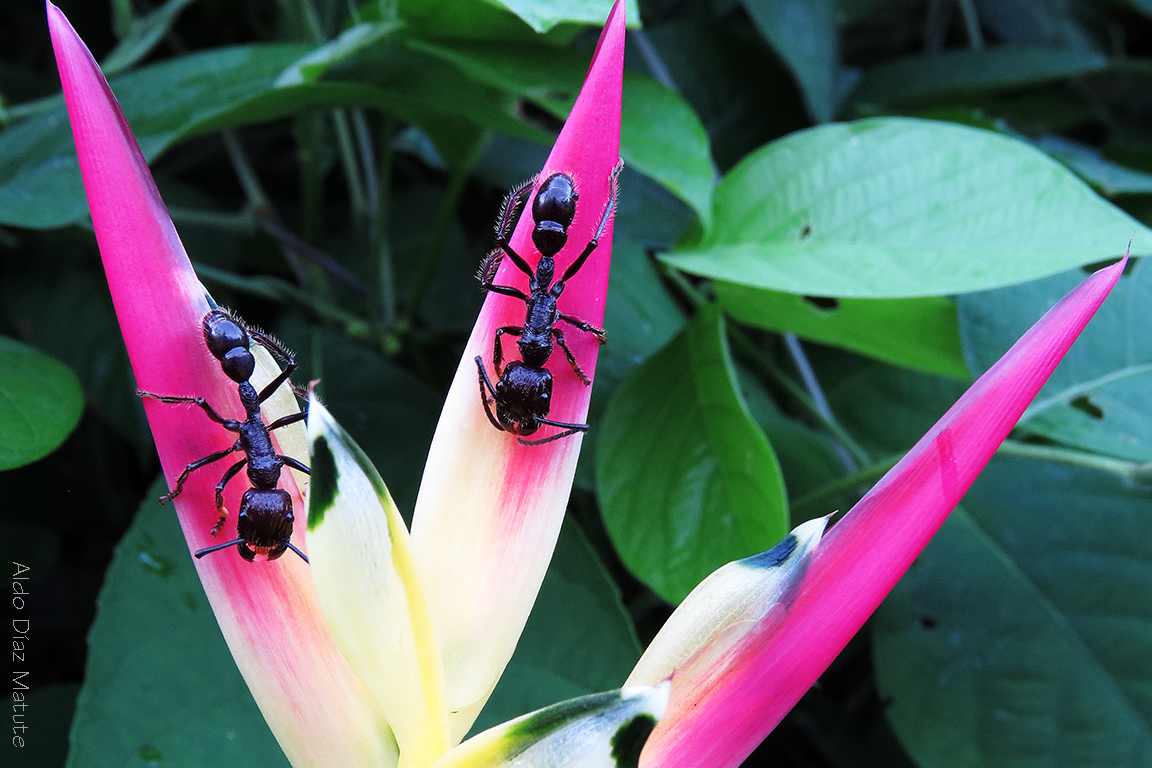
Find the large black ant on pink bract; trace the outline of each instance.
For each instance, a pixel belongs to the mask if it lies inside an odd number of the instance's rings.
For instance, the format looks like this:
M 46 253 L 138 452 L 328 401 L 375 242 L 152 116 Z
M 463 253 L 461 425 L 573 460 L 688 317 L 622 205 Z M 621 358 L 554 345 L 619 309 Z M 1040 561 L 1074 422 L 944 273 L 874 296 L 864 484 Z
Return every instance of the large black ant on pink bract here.
M 307 557 L 290 542 L 294 519 L 290 495 L 278 487 L 281 471 L 284 465 L 308 474 L 309 468 L 295 459 L 277 453 L 271 439 L 270 431 L 305 420 L 306 412 L 294 413 L 265 425 L 259 407 L 287 380 L 297 366 L 290 351 L 271 337 L 246 325 L 222 310 L 212 310 L 202 318 L 202 330 L 208 349 L 219 362 L 225 374 L 238 385 L 238 394 L 246 414 L 244 421 L 221 417 L 204 398 L 160 395 L 137 389 L 137 395 L 170 404 L 183 403 L 193 404 L 203 409 L 210 419 L 239 436 L 233 446 L 188 464 L 178 478 L 174 488 L 159 500 L 162 504 L 177 498 L 190 473 L 241 450 L 246 457 L 231 466 L 215 487 L 215 501 L 220 517 L 210 533 L 216 536 L 228 517 L 223 500 L 224 486 L 246 466 L 251 487 L 243 494 L 238 515 L 236 539 L 194 552 L 196 558 L 235 545 L 240 555 L 250 563 L 258 554 L 274 561 L 289 548 L 307 562 Z M 249 381 L 255 369 L 255 359 L 249 347 L 251 339 L 286 362 L 285 369 L 259 392 Z
M 494 386 L 485 369 L 480 355 L 475 358 L 479 376 L 480 395 L 487 417 L 497 429 L 515 434 L 521 445 L 541 445 L 587 430 L 587 424 L 561 422 L 549 419 L 553 376 L 544 366 L 553 351 L 553 337 L 564 353 L 573 371 L 586 387 L 592 383 L 578 364 L 557 324 L 561 320 L 583 331 L 591 333 L 601 345 L 606 341 L 605 331 L 573 316 L 561 313 L 556 304 L 566 284 L 581 268 L 598 245 L 599 239 L 615 209 L 622 163 L 618 163 L 609 178 L 609 198 L 594 236 L 558 280 L 554 284 L 555 256 L 566 246 L 569 227 L 574 219 L 578 197 L 573 179 L 564 173 L 552 174 L 541 184 L 532 203 L 533 228 L 532 241 L 540 255 L 535 270 L 510 247 L 509 240 L 534 185 L 535 178 L 514 189 L 506 198 L 496 225 L 496 248 L 486 256 L 477 275 L 483 290 L 521 299 L 526 305 L 525 325 L 500 327 L 495 331 L 493 361 L 498 380 Z M 529 279 L 529 294 L 513 287 L 492 284 L 505 253 Z M 501 338 L 505 334 L 516 335 L 521 358 L 504 365 Z M 526 441 L 522 436 L 533 435 L 543 425 L 554 426 L 562 431 L 544 438 Z

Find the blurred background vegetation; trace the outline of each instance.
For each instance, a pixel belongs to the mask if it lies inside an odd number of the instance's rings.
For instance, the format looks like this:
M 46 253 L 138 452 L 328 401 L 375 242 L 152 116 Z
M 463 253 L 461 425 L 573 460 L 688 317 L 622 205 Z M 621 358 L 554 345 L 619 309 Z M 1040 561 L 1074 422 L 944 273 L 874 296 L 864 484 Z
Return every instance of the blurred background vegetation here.
M 619 685 L 643 645 L 690 586 L 722 563 L 768 548 L 789 524 L 849 506 L 1027 326 L 1083 275 L 1077 267 L 1117 257 L 1134 235 L 1136 255 L 1152 249 L 1152 2 L 1137 0 L 646 0 L 631 6 L 622 150 L 625 161 L 606 325 L 583 456 L 560 551 L 521 649 L 481 723 L 490 724 L 561 698 Z M 301 0 L 62 0 L 59 4 L 107 72 L 197 270 L 217 301 L 287 341 L 303 364 L 297 381 L 322 377 L 326 402 L 376 463 L 402 510 L 411 510 L 440 405 L 483 297 L 473 277 L 504 192 L 538 170 L 580 84 L 609 3 Z M 0 391 L 0 553 L 32 568 L 30 667 L 37 741 L 27 766 L 61 764 L 71 723 L 74 765 L 285 763 L 255 712 L 205 610 L 169 511 L 154 507 L 158 465 L 101 272 L 40 2 L 8 0 L 0 8 Z M 1152 706 L 1138 684 L 1148 676 L 1152 633 L 1132 605 L 1150 605 L 1146 467 L 1152 456 L 1149 326 L 1138 268 L 1060 392 L 1015 435 L 1015 457 L 994 466 L 911 578 L 748 763 L 781 766 L 1019 765 L 1042 753 L 1056 765 L 1152 765 Z M 759 459 L 749 478 L 730 477 L 732 446 Z M 793 256 L 800 265 L 779 278 L 756 265 Z M 1125 752 L 1065 747 L 1087 736 Z M 1010 723 L 1023 696 L 1031 724 Z M 1114 551 L 1117 529 L 1132 548 Z

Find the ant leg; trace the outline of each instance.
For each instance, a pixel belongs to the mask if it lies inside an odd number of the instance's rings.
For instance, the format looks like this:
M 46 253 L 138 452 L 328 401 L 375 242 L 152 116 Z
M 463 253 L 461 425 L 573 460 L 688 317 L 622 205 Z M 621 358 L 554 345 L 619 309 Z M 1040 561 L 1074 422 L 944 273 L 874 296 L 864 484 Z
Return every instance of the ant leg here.
M 580 319 L 570 315 L 560 314 L 560 319 L 583 331 L 592 333 L 600 344 L 606 343 L 606 333 L 604 329 L 598 328 Z
M 282 372 L 262 389 L 259 393 L 257 399 L 258 403 L 264 403 L 282 385 L 287 381 L 297 366 L 294 361 L 289 361 Z
M 214 545 L 210 547 L 199 550 L 194 553 L 195 558 L 199 559 L 208 554 L 242 543 L 244 539 L 238 538 L 231 541 L 220 544 Z
M 204 398 L 198 397 L 165 396 L 138 389 L 136 393 L 137 397 L 155 399 L 167 404 L 193 404 L 201 408 L 211 420 L 221 425 L 230 431 L 239 432 L 240 422 L 220 416 Z
M 527 262 L 509 246 L 509 241 L 538 178 L 533 177 L 512 190 L 503 202 L 495 230 L 496 249 L 486 257 L 485 264 L 494 271 L 501 258 L 498 254 L 502 251 L 510 257 L 516 266 L 530 278 L 534 278 L 534 272 Z
M 508 333 L 518 337 L 523 334 L 524 327 L 508 326 L 498 328 L 495 332 L 494 339 L 493 360 L 495 373 L 499 376 L 502 375 L 502 367 L 503 355 L 501 338 L 503 334 Z
M 591 381 L 582 370 L 576 361 L 574 356 L 567 346 L 562 332 L 557 328 L 553 328 L 552 333 L 566 357 L 570 365 L 577 376 L 585 386 L 589 386 Z
M 296 365 L 293 353 L 277 339 L 266 333 L 245 325 L 245 329 L 248 333 L 251 339 L 259 344 L 284 361 L 289 366 L 295 369 Z
M 223 496 L 223 490 L 227 483 L 234 478 L 237 473 L 248 463 L 248 457 L 232 465 L 224 474 L 215 488 L 215 501 L 218 514 L 218 520 L 211 530 L 211 535 L 216 536 L 226 521 L 227 515 L 227 511 L 224 505 Z
M 510 191 L 503 201 L 497 220 L 495 234 L 497 240 L 505 239 L 518 222 L 528 198 L 534 187 L 538 177 L 533 176 Z
M 197 461 L 188 464 L 178 478 L 174 488 L 166 495 L 159 498 L 159 503 L 164 504 L 175 499 L 182 492 L 183 486 L 191 472 L 209 464 L 222 459 L 235 452 L 243 449 L 238 440 L 233 446 L 228 449 L 216 452 Z
M 277 458 L 283 461 L 285 465 L 293 469 L 304 473 L 310 475 L 310 468 L 292 457 L 281 455 L 277 455 Z
M 268 432 L 301 421 L 307 419 L 307 412 L 301 411 L 278 419 L 267 425 Z
M 600 222 L 594 235 L 577 258 L 567 269 L 551 290 L 552 296 L 559 296 L 568 280 L 577 273 L 591 254 L 597 247 L 600 238 L 617 205 L 618 187 L 618 177 L 623 167 L 623 161 L 620 159 L 610 175 L 609 182 L 609 198 L 605 206 Z
M 478 368 L 479 378 L 479 383 L 481 399 L 487 416 L 492 425 L 501 431 L 506 431 L 493 414 L 490 407 L 489 392 L 494 400 L 496 395 L 495 389 L 485 370 L 480 356 L 475 356 L 475 362 Z
M 548 437 L 534 440 L 525 440 L 522 438 L 517 438 L 518 442 L 523 445 L 530 446 L 540 445 L 555 441 L 575 434 L 579 432 L 585 432 L 588 428 L 588 424 L 581 424 L 560 422 L 543 418 L 536 418 L 539 423 L 565 429 L 564 431 Z
M 486 284 L 482 284 L 482 289 L 488 291 L 517 298 L 527 303 L 530 298 L 520 290 L 510 286 Z
M 285 361 L 285 369 L 258 393 L 258 402 L 263 403 L 288 379 L 297 367 L 293 353 L 284 345 L 272 336 L 244 324 L 245 329 L 252 340 L 261 345 L 275 356 Z

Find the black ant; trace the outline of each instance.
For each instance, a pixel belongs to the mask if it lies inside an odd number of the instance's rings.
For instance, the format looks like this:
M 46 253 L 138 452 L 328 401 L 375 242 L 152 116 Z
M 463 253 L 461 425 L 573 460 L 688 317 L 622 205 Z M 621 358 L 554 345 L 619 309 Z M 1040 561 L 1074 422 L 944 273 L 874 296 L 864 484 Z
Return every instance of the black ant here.
M 508 242 L 535 183 L 535 178 L 514 189 L 505 200 L 496 224 L 496 248 L 486 256 L 477 275 L 483 289 L 519 299 L 527 305 L 524 326 L 502 326 L 495 331 L 493 357 L 494 369 L 500 380 L 494 385 L 485 370 L 480 356 L 476 357 L 481 398 L 487 417 L 496 428 L 520 436 L 532 435 L 543 425 L 555 426 L 563 431 L 549 437 L 533 440 L 517 439 L 521 445 L 540 445 L 588 430 L 588 424 L 568 423 L 548 419 L 553 379 L 551 372 L 544 367 L 552 352 L 554 337 L 575 374 L 586 387 L 592 383 L 580 367 L 556 324 L 562 320 L 585 332 L 592 333 L 600 345 L 606 342 L 605 331 L 571 315 L 560 313 L 557 304 L 566 284 L 582 267 L 594 250 L 615 208 L 622 161 L 612 171 L 609 181 L 609 198 L 594 236 L 558 280 L 552 284 L 555 268 L 554 258 L 566 245 L 578 198 L 573 179 L 564 173 L 554 173 L 542 183 L 532 203 L 533 228 L 532 241 L 541 256 L 534 271 Z M 529 295 L 514 287 L 493 284 L 498 267 L 506 253 L 529 280 Z M 502 370 L 503 356 L 501 338 L 505 333 L 517 336 L 521 360 L 511 361 Z
M 215 503 L 220 516 L 210 533 L 216 537 L 226 520 L 227 514 L 223 499 L 224 486 L 246 465 L 251 488 L 243 494 L 238 515 L 236 539 L 194 552 L 196 558 L 235 545 L 243 558 L 251 563 L 258 554 L 274 561 L 289 548 L 307 562 L 307 557 L 290 542 L 294 519 L 290 495 L 278 487 L 281 469 L 285 466 L 310 474 L 309 468 L 295 459 L 277 453 L 271 439 L 270 431 L 304 420 L 307 412 L 294 413 L 265 425 L 259 407 L 287 380 L 297 365 L 291 352 L 271 337 L 246 325 L 223 310 L 211 310 L 202 319 L 202 330 L 208 350 L 220 363 L 225 374 L 238 385 L 238 393 L 247 418 L 241 421 L 221 417 L 204 398 L 160 395 L 137 389 L 137 395 L 167 403 L 191 403 L 203 409 L 210 419 L 240 436 L 234 445 L 188 464 L 178 478 L 174 488 L 159 500 L 161 505 L 178 497 L 191 472 L 242 450 L 246 457 L 230 467 L 215 487 Z M 258 393 L 249 380 L 254 372 L 255 359 L 249 347 L 250 338 L 286 362 L 285 369 Z

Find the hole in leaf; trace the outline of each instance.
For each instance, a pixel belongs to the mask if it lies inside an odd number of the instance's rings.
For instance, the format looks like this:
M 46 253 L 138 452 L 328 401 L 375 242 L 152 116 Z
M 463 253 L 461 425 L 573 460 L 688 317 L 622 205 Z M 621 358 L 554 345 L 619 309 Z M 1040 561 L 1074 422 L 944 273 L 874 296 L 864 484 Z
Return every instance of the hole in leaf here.
M 805 223 L 802 227 L 800 231 L 800 240 L 806 240 L 812 233 L 812 227 L 811 223 Z
M 1098 420 L 1104 418 L 1104 411 L 1098 406 L 1093 403 L 1088 396 L 1082 396 L 1075 399 L 1070 403 L 1072 407 L 1084 413 L 1090 417 Z
M 838 299 L 831 297 L 803 296 L 804 301 L 819 309 L 825 311 L 832 311 L 838 309 L 839 305 Z

